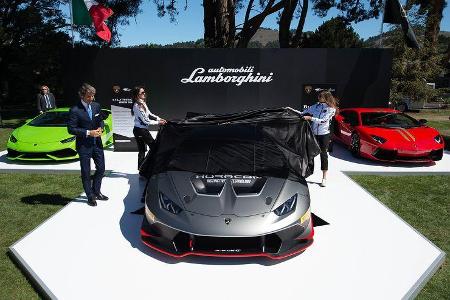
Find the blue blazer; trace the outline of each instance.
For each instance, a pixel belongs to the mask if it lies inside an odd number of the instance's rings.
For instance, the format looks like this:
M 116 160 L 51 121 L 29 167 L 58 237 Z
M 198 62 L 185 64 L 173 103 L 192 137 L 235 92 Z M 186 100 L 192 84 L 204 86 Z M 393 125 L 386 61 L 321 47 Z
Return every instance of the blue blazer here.
M 101 116 L 101 107 L 99 103 L 95 102 L 91 103 L 92 114 L 93 116 L 91 120 L 87 111 L 83 105 L 80 100 L 78 104 L 72 107 L 69 112 L 68 132 L 76 136 L 76 146 L 77 150 L 83 146 L 90 147 L 94 145 L 93 137 L 86 136 L 86 130 L 94 130 L 100 127 L 103 129 L 104 127 L 104 122 Z M 101 137 L 95 138 L 95 143 L 98 147 L 103 148 Z

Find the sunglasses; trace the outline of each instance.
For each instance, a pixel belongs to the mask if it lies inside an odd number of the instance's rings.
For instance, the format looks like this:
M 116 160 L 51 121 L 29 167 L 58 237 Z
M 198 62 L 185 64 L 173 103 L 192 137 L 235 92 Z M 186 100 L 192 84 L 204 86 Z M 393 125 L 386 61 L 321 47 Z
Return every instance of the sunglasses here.
M 139 95 L 144 94 L 146 94 L 146 92 L 144 91 L 142 92 L 140 92 Z

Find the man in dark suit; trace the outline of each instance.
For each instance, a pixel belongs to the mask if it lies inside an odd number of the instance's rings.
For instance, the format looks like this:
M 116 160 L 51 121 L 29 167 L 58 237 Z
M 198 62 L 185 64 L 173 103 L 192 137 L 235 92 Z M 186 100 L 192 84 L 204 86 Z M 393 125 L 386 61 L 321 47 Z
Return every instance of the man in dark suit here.
M 99 103 L 93 102 L 96 91 L 94 87 L 86 83 L 84 83 L 79 90 L 80 101 L 70 109 L 68 127 L 68 132 L 76 136 L 76 148 L 80 158 L 81 174 L 83 186 L 88 200 L 88 204 L 95 207 L 97 204 L 96 200 L 108 200 L 108 197 L 101 193 L 101 182 L 104 175 L 105 165 L 103 147 L 101 137 L 104 126 L 103 120 L 101 116 L 101 108 Z M 91 157 L 97 169 L 91 181 Z
M 40 92 L 37 96 L 37 106 L 38 110 L 41 114 L 46 111 L 56 108 L 56 103 L 54 95 L 50 92 L 48 86 L 44 85 L 42 85 L 40 91 Z

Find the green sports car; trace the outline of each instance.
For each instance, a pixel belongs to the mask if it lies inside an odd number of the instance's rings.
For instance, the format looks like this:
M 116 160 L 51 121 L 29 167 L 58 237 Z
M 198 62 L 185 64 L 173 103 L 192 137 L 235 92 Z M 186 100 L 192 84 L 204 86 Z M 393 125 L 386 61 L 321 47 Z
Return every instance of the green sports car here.
M 56 161 L 78 159 L 78 155 L 75 146 L 75 136 L 68 133 L 67 126 L 69 118 L 69 108 L 59 108 L 50 110 L 31 119 L 26 121 L 26 123 L 12 132 L 7 144 L 7 158 L 11 160 L 20 160 L 37 161 L 54 160 Z M 111 110 L 102 109 L 102 115 L 105 125 L 103 134 L 101 138 L 104 146 L 109 146 L 113 141 Z

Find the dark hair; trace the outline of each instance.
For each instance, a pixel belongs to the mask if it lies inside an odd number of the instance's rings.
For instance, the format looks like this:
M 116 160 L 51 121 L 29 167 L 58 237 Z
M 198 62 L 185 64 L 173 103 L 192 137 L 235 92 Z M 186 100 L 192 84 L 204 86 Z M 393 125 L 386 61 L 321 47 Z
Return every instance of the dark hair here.
M 135 116 L 134 115 L 134 113 L 133 108 L 137 98 L 138 98 L 139 94 L 141 89 L 146 89 L 142 86 L 135 86 L 132 90 L 133 105 L 131 111 L 131 115 Z
M 79 96 L 82 98 L 89 92 L 94 94 L 96 93 L 96 89 L 91 85 L 87 83 L 83 83 L 78 92 Z

